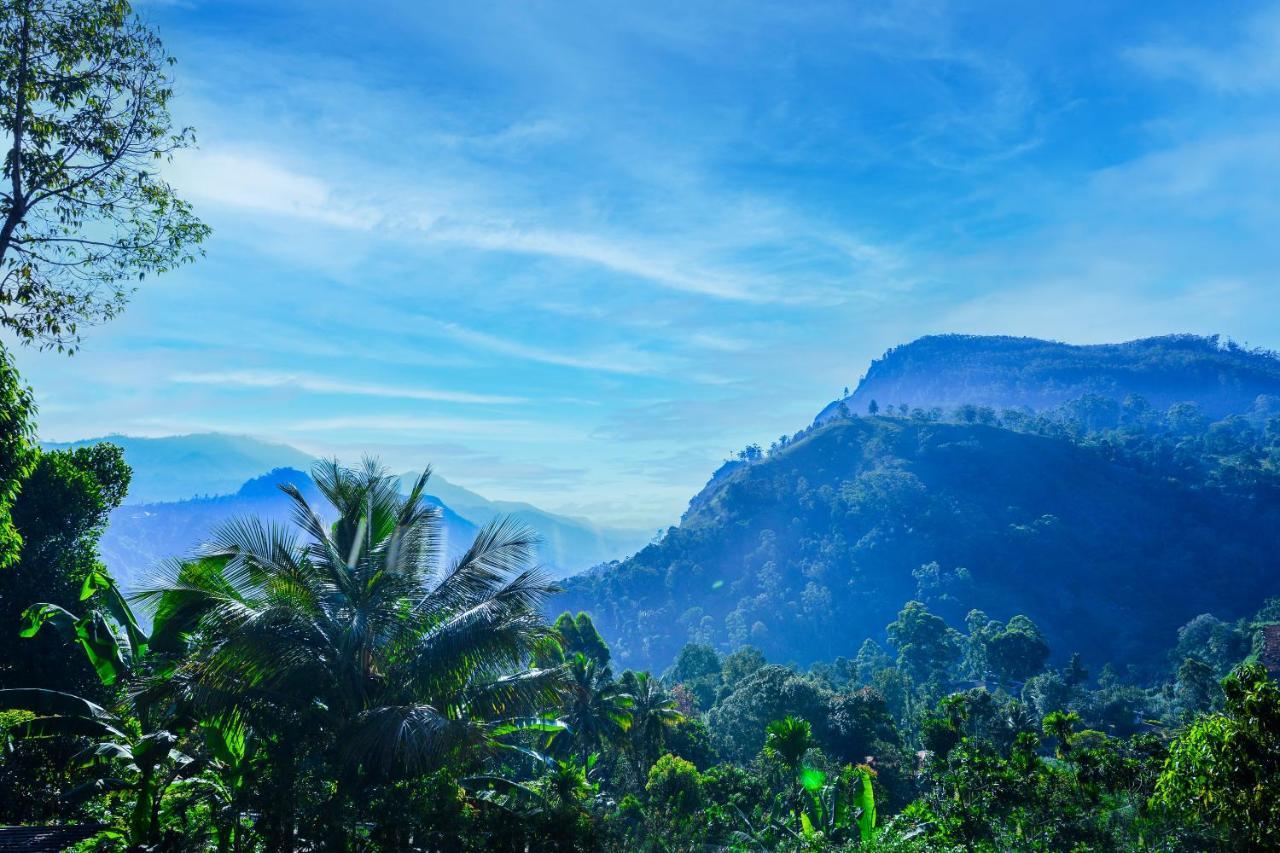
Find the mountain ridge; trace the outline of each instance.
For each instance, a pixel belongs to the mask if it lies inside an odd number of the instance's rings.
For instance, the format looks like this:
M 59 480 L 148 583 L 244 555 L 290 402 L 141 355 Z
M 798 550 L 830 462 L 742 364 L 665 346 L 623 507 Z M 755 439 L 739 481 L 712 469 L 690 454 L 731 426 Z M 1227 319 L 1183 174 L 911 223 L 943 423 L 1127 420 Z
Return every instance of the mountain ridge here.
M 929 335 L 895 347 L 873 361 L 851 395 L 828 404 L 815 419 L 818 424 L 836 416 L 842 403 L 853 412 L 865 413 L 873 399 L 881 406 L 938 407 L 946 409 L 965 404 L 1003 408 L 1027 407 L 1038 412 L 1092 394 L 1120 401 L 1130 394 L 1144 397 L 1152 406 L 1162 409 L 1179 402 L 1195 402 L 1212 418 L 1246 412 L 1260 396 L 1280 396 L 1280 357 L 1270 351 L 1244 348 L 1216 336 L 1177 334 L 1136 339 L 1122 343 L 1077 345 L 1025 336 Z

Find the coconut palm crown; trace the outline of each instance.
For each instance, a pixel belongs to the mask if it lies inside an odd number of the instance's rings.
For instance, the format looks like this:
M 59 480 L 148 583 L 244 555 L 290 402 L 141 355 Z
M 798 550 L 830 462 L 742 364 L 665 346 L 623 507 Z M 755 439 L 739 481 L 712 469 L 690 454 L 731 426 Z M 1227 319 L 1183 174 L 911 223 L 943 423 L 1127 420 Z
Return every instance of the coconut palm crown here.
M 139 599 L 154 609 L 154 644 L 160 647 L 186 646 L 190 655 L 177 675 L 189 701 L 206 714 L 245 718 L 265 729 L 305 731 L 309 746 L 343 778 L 395 778 L 473 759 L 503 745 L 502 736 L 531 725 L 529 718 L 556 704 L 562 672 L 529 666 L 535 649 L 552 640 L 538 605 L 556 589 L 531 564 L 536 539 L 526 528 L 499 520 L 481 529 L 470 547 L 453 561 L 445 561 L 439 510 L 422 499 L 430 470 L 424 471 L 406 497 L 399 494 L 398 481 L 371 459 L 355 470 L 331 461 L 318 463 L 311 473 L 317 487 L 337 515 L 330 525 L 294 485 L 281 486 L 293 503 L 293 527 L 247 518 L 225 525 L 195 559 L 173 563 Z

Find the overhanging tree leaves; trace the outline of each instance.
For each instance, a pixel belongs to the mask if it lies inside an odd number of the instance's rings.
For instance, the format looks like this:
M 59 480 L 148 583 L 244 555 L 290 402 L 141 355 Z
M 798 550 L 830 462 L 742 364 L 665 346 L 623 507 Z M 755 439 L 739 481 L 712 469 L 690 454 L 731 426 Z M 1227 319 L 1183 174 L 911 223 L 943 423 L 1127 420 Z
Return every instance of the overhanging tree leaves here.
M 155 32 L 137 18 L 125 0 L 0 0 L 0 128 L 7 144 L 0 190 L 0 324 L 24 342 L 71 352 L 77 347 L 81 326 L 109 319 L 123 309 L 135 281 L 192 260 L 209 230 L 159 174 L 158 167 L 172 152 L 195 144 L 191 128 L 174 129 L 167 106 L 172 93 L 169 69 L 172 63 Z
M 16 371 L 12 367 L 8 353 L 0 345 L 0 571 L 8 568 L 17 557 L 22 541 L 12 521 L 10 511 L 21 484 L 35 460 L 37 451 L 34 442 L 34 405 L 30 390 L 23 385 Z

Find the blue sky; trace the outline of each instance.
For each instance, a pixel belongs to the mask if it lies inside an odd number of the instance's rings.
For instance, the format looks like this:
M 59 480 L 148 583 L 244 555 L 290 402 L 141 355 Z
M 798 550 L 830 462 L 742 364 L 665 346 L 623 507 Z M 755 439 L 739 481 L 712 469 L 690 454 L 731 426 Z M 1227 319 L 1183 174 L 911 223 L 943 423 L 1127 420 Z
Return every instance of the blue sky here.
M 1248 344 L 1280 348 L 1280 283 L 1280 6 L 1269 4 L 654 2 L 151 2 L 139 5 L 177 57 L 177 118 L 197 127 L 201 147 L 172 163 L 169 176 L 215 230 L 203 262 L 144 285 L 123 317 L 91 332 L 77 357 L 22 351 L 18 364 L 37 390 L 44 438 L 69 439 L 114 432 L 149 436 L 212 430 L 247 433 L 346 458 L 373 451 L 399 469 L 433 462 L 442 473 L 491 497 L 516 498 L 608 522 L 651 527 L 672 523 L 721 459 L 742 446 L 800 428 L 887 347 L 933 332 L 1013 333 L 1091 343 L 1173 332 L 1223 333 Z

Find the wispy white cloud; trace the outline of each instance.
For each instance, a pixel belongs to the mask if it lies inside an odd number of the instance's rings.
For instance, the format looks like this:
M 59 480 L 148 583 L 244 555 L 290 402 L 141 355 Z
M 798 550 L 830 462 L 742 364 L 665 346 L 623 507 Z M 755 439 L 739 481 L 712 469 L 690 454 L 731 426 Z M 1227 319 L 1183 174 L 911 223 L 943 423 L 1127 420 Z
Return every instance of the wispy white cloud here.
M 325 178 L 306 168 L 304 156 L 275 154 L 250 146 L 216 143 L 203 150 L 179 152 L 168 173 L 178 190 L 199 204 L 305 226 L 323 225 L 411 245 L 459 247 L 486 253 L 534 256 L 617 274 L 616 289 L 651 284 L 671 292 L 746 304 L 818 304 L 880 287 L 891 270 L 892 249 L 811 221 L 775 202 L 756 198 L 725 204 L 712 189 L 694 189 L 684 205 L 690 224 L 682 230 L 640 221 L 586 227 L 546 226 L 546 222 L 573 218 L 538 205 L 502 208 L 492 201 L 497 194 L 487 174 L 467 178 L 429 178 L 426 184 L 379 182 L 376 197 L 362 184 L 342 177 L 354 173 L 377 174 L 368 164 L 347 160 Z M 819 275 L 811 270 L 798 282 L 793 271 L 832 256 L 840 256 L 845 267 Z M 308 252 L 324 252 L 333 244 L 307 239 Z M 669 201 L 664 199 L 654 212 L 665 216 Z M 292 252 L 294 239 L 279 248 L 286 255 Z
M 1280 88 L 1280 6 L 1273 6 L 1243 21 L 1236 42 L 1216 47 L 1208 47 L 1198 40 L 1169 40 L 1146 43 L 1126 50 L 1124 55 L 1138 67 L 1155 76 L 1182 80 L 1230 94 L 1264 94 Z
M 314 223 L 404 240 L 421 239 L 431 244 L 463 247 L 480 251 L 539 256 L 577 264 L 586 264 L 674 291 L 722 300 L 763 303 L 802 300 L 804 294 L 777 277 L 764 275 L 747 264 L 736 268 L 707 262 L 690 251 L 692 240 L 669 235 L 661 238 L 636 232 L 607 233 L 519 224 L 509 216 L 496 216 L 481 209 L 451 208 L 448 215 L 420 208 L 420 199 L 433 191 L 403 192 L 387 190 L 377 204 L 359 198 L 359 194 L 285 165 L 277 158 L 245 150 L 183 152 L 171 167 L 171 180 L 196 202 L 210 203 L 240 212 Z M 527 210 L 519 218 L 537 221 L 543 214 Z M 476 188 L 477 198 L 487 192 Z
M 712 331 L 699 331 L 689 335 L 688 340 L 692 345 L 709 350 L 728 353 L 737 353 L 750 349 L 752 345 L 749 341 Z
M 1280 162 L 1274 154 L 1280 149 L 1280 129 L 1271 118 L 1271 123 L 1258 128 L 1220 130 L 1146 153 L 1127 162 L 1099 171 L 1086 186 L 1088 200 L 1111 211 L 1113 216 L 1121 211 L 1141 211 L 1144 215 L 1193 220 L 1224 218 L 1239 222 L 1248 221 L 1270 231 L 1280 213 L 1280 199 L 1273 190 L 1280 180 Z
M 582 370 L 632 375 L 641 375 L 661 372 L 669 368 L 668 361 L 654 354 L 626 346 L 616 346 L 610 349 L 572 354 L 520 342 L 514 339 L 472 329 L 458 324 L 424 320 L 424 324 L 436 329 L 442 334 L 473 347 L 522 360 Z
M 366 396 L 394 399 L 417 400 L 467 404 L 510 404 L 526 402 L 528 398 L 414 387 L 404 387 L 343 381 L 312 375 L 275 371 L 241 370 L 231 371 L 178 373 L 169 377 L 170 381 L 181 384 L 204 385 L 233 388 L 282 389 L 328 394 Z
M 237 149 L 193 150 L 178 151 L 168 169 L 168 176 L 180 192 L 199 203 L 223 206 L 236 210 L 300 220 L 348 229 L 369 230 L 379 226 L 384 216 L 376 208 L 351 202 L 323 180 L 283 165 L 279 158 L 259 152 Z
M 426 230 L 428 239 L 486 250 L 532 254 L 597 265 L 624 275 L 644 279 L 676 290 L 723 299 L 757 302 L 777 301 L 781 295 L 769 292 L 747 271 L 738 276 L 723 270 L 700 270 L 691 259 L 677 257 L 673 250 L 659 243 L 643 246 L 586 233 L 535 228 L 527 229 L 497 225 L 460 225 L 441 223 Z
M 563 440 L 579 434 L 578 430 L 541 421 L 521 419 L 464 418 L 456 417 L 376 414 L 350 414 L 302 419 L 276 425 L 273 429 L 284 434 L 301 435 L 317 435 L 334 433 L 393 434 L 428 440 L 443 436 L 500 438 L 513 443 L 558 437 Z

